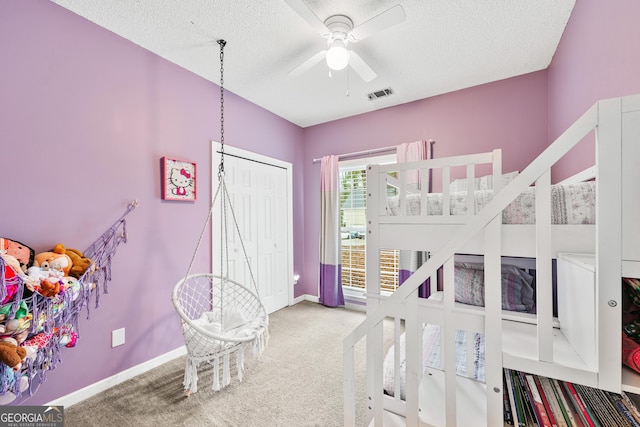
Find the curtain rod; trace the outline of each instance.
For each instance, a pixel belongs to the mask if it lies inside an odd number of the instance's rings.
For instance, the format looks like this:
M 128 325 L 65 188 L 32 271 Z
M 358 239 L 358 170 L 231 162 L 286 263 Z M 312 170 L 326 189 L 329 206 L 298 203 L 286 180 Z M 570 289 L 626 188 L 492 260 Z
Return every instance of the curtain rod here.
M 386 147 L 382 148 L 363 151 L 344 154 L 338 155 L 339 159 L 342 160 L 347 158 L 368 155 L 383 153 L 384 152 L 394 151 L 398 148 L 395 146 L 390 147 Z M 318 157 L 317 159 L 313 159 L 313 163 L 317 163 L 322 160 Z
M 338 155 L 339 159 L 342 160 L 347 158 L 368 155 L 376 154 L 393 151 L 397 150 L 397 146 L 393 146 L 389 147 L 384 147 L 382 148 L 369 150 L 350 153 Z M 433 144 L 436 142 L 432 139 L 427 142 L 430 144 L 431 151 L 433 148 Z M 320 157 L 315 159 L 313 159 L 313 163 L 317 163 L 321 161 Z

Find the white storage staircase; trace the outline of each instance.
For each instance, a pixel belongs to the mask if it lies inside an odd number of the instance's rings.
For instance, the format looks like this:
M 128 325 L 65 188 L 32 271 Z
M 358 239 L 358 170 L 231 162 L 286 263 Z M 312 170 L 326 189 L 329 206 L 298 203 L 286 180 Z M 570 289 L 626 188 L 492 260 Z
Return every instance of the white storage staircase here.
M 367 280 L 367 317 L 344 341 L 344 426 L 356 425 L 355 413 L 354 346 L 366 337 L 367 361 L 366 420 L 359 425 L 385 426 L 404 425 L 464 426 L 475 425 L 497 426 L 503 424 L 503 367 L 619 392 L 622 384 L 620 329 L 621 276 L 640 277 L 640 246 L 630 234 L 640 230 L 640 167 L 640 96 L 601 100 L 590 109 L 511 182 L 497 193 L 485 208 L 451 228 L 450 238 L 392 295 L 385 297 L 380 294 L 378 250 L 386 245 L 378 210 L 369 207 L 384 204 L 385 191 L 377 188 L 368 189 Z M 551 167 L 591 131 L 595 131 L 597 168 L 597 225 L 586 232 L 592 247 L 581 254 L 559 254 L 551 218 L 550 197 Z M 503 245 L 502 210 L 532 183 L 536 189 L 536 225 L 532 228 L 535 238 L 537 313 L 530 319 L 504 316 L 501 305 L 501 256 L 507 255 Z M 485 333 L 486 383 L 481 383 L 456 375 L 455 358 L 444 358 L 444 370 L 422 370 L 422 323 L 441 324 L 443 354 L 455 354 L 455 330 L 460 329 Z M 452 258 L 474 239 L 480 239 L 484 258 L 486 292 L 484 309 L 454 303 Z M 386 317 L 396 321 L 396 338 L 403 320 L 406 337 L 406 401 L 384 395 L 382 371 L 384 352 L 383 321 Z M 442 302 L 419 299 L 416 290 L 425 279 L 436 276 L 439 268 L 443 271 L 444 297 Z M 559 328 L 555 328 L 552 310 L 552 259 L 558 259 Z M 380 166 L 372 166 L 366 182 L 377 183 Z M 500 154 L 493 164 L 493 176 L 501 176 Z M 417 243 L 408 242 L 412 250 Z

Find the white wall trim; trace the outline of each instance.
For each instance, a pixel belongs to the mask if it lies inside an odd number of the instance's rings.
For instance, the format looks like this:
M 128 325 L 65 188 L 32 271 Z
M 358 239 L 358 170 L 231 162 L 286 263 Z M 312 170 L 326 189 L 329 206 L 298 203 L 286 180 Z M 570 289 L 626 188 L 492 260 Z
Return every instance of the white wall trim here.
M 304 294 L 295 298 L 293 304 L 297 304 L 304 301 L 308 301 L 316 303 L 319 303 L 319 298 L 320 297 L 306 294 Z M 357 304 L 346 301 L 344 307 L 347 309 L 365 312 L 366 310 L 366 304 Z
M 312 302 L 319 303 L 319 298 L 320 297 L 316 296 L 305 294 L 305 300 L 308 301 Z
M 109 389 L 123 382 L 142 374 L 163 364 L 187 354 L 186 346 L 182 346 L 174 350 L 135 366 L 83 388 L 45 404 L 45 406 L 60 406 L 69 407 L 86 399 Z
M 295 298 L 292 305 L 297 304 L 304 301 L 308 301 L 316 303 L 319 303 L 319 298 L 320 297 L 306 294 L 304 294 Z

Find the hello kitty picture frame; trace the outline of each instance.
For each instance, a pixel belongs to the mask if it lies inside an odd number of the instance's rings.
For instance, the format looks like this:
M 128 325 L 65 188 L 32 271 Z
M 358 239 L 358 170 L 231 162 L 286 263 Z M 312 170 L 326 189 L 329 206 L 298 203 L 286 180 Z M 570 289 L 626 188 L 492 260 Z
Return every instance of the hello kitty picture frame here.
M 189 161 L 171 158 L 165 156 L 161 158 L 162 180 L 162 200 L 185 201 L 195 201 L 197 193 L 196 190 L 196 181 L 197 177 L 196 170 L 196 163 Z

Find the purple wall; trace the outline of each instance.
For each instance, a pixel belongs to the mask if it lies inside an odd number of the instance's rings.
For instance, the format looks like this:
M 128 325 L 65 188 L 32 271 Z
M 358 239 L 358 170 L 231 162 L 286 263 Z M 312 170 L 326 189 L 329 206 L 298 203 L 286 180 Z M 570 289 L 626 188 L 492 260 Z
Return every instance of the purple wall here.
M 82 316 L 80 341 L 75 349 L 63 349 L 62 362 L 28 404 L 43 404 L 184 345 L 178 320 L 171 302 L 171 290 L 176 281 L 185 274 L 210 204 L 211 140 L 219 138 L 219 87 L 46 0 L 5 0 L 0 3 L 0 155 L 5 187 L 0 225 L 0 236 L 13 238 L 31 246 L 38 252 L 48 250 L 59 241 L 69 247 L 84 249 L 123 213 L 128 203 L 138 198 L 140 205 L 128 218 L 129 243 L 120 247 L 113 261 L 113 280 L 99 310 L 92 310 L 89 322 Z M 293 163 L 295 230 L 303 230 L 302 191 L 302 129 L 226 91 L 225 139 L 226 143 Z M 163 202 L 160 198 L 160 158 L 164 155 L 198 162 L 198 199 L 195 203 Z M 126 345 L 111 349 L 111 330 L 126 327 Z M 199 250 L 200 259 L 194 271 L 209 271 L 209 243 Z M 302 249 L 295 254 L 295 271 L 302 271 Z M 303 234 L 294 234 L 295 248 L 303 248 Z
M 102 309 L 92 310 L 90 321 L 82 320 L 78 347 L 63 351 L 63 363 L 48 375 L 48 381 L 28 403 L 38 405 L 62 396 L 182 346 L 178 321 L 169 298 L 174 283 L 184 275 L 210 202 L 210 139 L 219 139 L 218 110 L 219 87 L 49 2 L 34 0 L 7 0 L 0 2 L 0 95 L 1 162 L 6 188 L 0 224 L 0 236 L 15 238 L 42 252 L 58 242 L 83 250 L 122 214 L 128 202 L 138 198 L 140 205 L 128 218 L 129 243 L 119 248 L 114 261 L 110 294 L 102 298 Z M 228 92 L 226 93 L 225 137 L 228 144 L 288 161 L 294 164 L 294 223 L 295 271 L 303 276 L 295 294 L 318 295 L 319 165 L 311 160 L 323 156 L 390 146 L 419 139 L 435 139 L 437 157 L 503 148 L 504 171 L 521 169 L 597 99 L 640 92 L 640 56 L 635 45 L 640 36 L 635 20 L 640 14 L 640 3 L 631 1 L 608 3 L 592 0 L 581 0 L 576 5 L 550 69 L 313 127 L 304 130 Z M 164 155 L 198 161 L 200 197 L 196 203 L 161 202 L 159 158 Z M 589 159 L 576 153 L 553 172 L 561 177 L 588 165 Z M 111 330 L 126 327 L 126 345 L 112 349 L 109 344 Z M 208 270 L 208 246 L 197 266 Z
M 522 169 L 546 147 L 547 139 L 546 116 L 546 73 L 542 71 L 410 103 L 316 126 L 305 129 L 304 165 L 305 169 L 304 191 L 305 229 L 305 251 L 304 274 L 305 293 L 317 295 L 318 274 L 320 199 L 319 164 L 312 164 L 312 160 L 328 154 L 340 154 L 390 146 L 422 139 L 433 139 L 437 141 L 434 148 L 437 157 L 489 151 L 495 148 L 503 148 L 503 168 L 504 172 Z
M 640 2 L 634 1 L 605 2 L 597 0 L 578 0 L 575 6 L 554 58 L 547 72 L 548 78 L 548 93 L 549 141 L 555 139 L 597 100 L 640 93 L 640 51 L 637 44 L 640 39 L 640 26 L 637 21 L 640 16 Z M 594 161 L 593 150 L 593 137 L 584 142 L 589 145 L 573 152 L 558 163 L 552 174 L 552 179 L 556 181 L 592 165 Z

